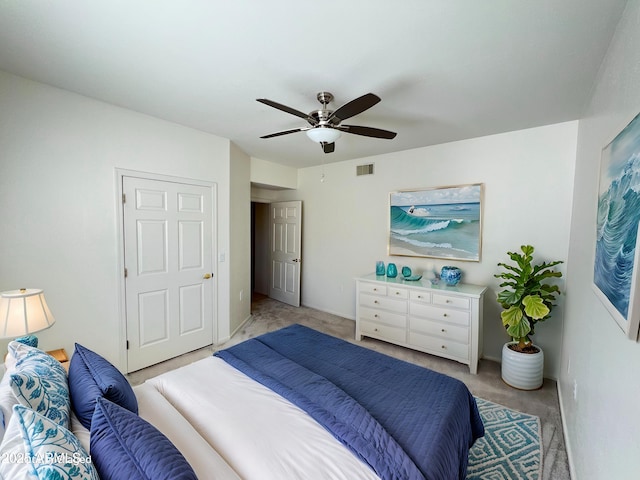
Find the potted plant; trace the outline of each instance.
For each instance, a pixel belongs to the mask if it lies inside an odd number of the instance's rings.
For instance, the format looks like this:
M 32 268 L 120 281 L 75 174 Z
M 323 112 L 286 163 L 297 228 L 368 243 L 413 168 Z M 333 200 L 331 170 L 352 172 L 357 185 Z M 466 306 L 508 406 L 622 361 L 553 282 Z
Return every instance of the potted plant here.
M 521 252 L 508 252 L 509 258 L 516 264 L 497 263 L 504 271 L 493 276 L 504 280 L 499 286 L 504 289 L 498 293 L 497 300 L 504 309 L 501 313 L 502 322 L 507 332 L 513 340 L 502 347 L 502 378 L 507 384 L 520 389 L 530 390 L 541 388 L 543 381 L 544 353 L 540 347 L 533 344 L 530 337 L 534 335 L 536 323 L 549 319 L 556 297 L 561 292 L 557 285 L 545 283 L 548 279 L 561 277 L 562 273 L 552 269 L 563 261 L 533 263 L 534 246 L 528 245 L 521 245 Z

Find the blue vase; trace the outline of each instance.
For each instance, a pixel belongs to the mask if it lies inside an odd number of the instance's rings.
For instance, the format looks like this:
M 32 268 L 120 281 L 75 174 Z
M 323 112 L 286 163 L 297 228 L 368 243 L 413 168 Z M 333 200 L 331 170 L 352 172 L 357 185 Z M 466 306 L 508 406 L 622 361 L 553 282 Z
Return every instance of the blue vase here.
M 384 276 L 385 274 L 385 265 L 383 261 L 377 261 L 376 264 L 376 276 Z
M 397 268 L 395 264 L 393 263 L 389 263 L 387 267 L 387 277 L 391 278 L 395 278 L 397 275 Z
M 412 274 L 411 268 L 408 266 L 403 266 L 401 271 L 404 278 L 405 277 L 410 277 Z
M 452 266 L 443 266 L 441 270 L 440 278 L 446 285 L 450 286 L 454 286 L 458 284 L 462 276 L 462 272 L 458 267 Z

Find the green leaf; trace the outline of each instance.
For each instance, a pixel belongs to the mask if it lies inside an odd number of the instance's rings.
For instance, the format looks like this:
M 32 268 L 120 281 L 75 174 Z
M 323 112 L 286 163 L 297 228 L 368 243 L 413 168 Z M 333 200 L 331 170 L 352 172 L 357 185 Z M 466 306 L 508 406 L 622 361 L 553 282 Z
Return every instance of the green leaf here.
M 521 248 L 522 252 L 527 256 L 532 256 L 534 252 L 534 247 L 530 245 L 522 245 Z
M 517 306 L 513 306 L 508 309 L 501 312 L 501 316 L 503 324 L 507 329 L 507 333 L 512 337 L 518 339 L 527 336 L 531 329 L 528 319 L 523 314 L 521 310 Z
M 502 322 L 505 327 L 511 326 L 517 324 L 522 321 L 523 314 L 521 310 L 516 306 L 512 306 L 501 313 Z
M 525 308 L 526 315 L 534 319 L 539 319 L 543 318 L 550 313 L 550 309 L 545 305 L 543 300 L 540 296 L 536 295 L 529 295 L 524 298 L 522 302 Z
M 513 305 L 519 302 L 522 294 L 522 290 L 516 290 L 512 291 L 508 290 L 503 290 L 498 294 L 497 298 L 498 302 L 502 304 Z
M 531 330 L 528 322 L 525 321 L 513 326 L 507 328 L 507 333 L 513 338 L 519 340 L 526 338 L 528 334 Z

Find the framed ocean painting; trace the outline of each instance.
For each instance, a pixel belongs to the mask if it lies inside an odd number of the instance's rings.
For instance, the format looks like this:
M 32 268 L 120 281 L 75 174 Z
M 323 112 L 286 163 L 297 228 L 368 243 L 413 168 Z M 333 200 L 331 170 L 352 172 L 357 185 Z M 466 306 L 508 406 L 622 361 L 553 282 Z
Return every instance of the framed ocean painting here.
M 481 250 L 483 184 L 466 185 L 441 187 L 393 192 L 390 195 L 390 221 L 388 245 L 388 255 L 428 257 L 472 261 L 480 261 Z
M 602 150 L 598 198 L 594 274 L 594 290 L 612 316 L 629 339 L 637 340 L 640 320 L 640 298 L 637 280 L 639 268 L 638 264 L 640 253 L 638 230 L 640 223 L 640 113 Z

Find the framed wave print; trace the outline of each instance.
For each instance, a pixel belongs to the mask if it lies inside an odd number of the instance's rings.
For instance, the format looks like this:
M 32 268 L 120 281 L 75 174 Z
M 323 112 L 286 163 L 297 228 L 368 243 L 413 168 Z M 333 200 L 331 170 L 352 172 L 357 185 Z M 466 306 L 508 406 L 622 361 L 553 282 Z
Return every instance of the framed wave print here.
M 390 219 L 388 245 L 388 255 L 428 257 L 480 262 L 481 252 L 482 214 L 483 183 L 393 192 L 390 195 Z
M 638 230 L 640 223 L 640 113 L 602 150 L 598 197 L 594 277 L 594 290 L 616 322 L 630 339 L 637 340 L 640 321 L 640 295 L 638 291 L 638 283 L 640 248 Z

